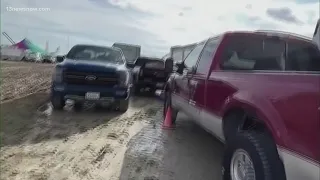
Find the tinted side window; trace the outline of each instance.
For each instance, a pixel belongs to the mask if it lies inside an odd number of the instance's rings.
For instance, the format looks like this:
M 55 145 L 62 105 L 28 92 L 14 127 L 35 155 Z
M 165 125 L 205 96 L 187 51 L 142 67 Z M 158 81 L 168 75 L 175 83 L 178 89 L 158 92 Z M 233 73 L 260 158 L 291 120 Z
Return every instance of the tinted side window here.
M 189 54 L 186 58 L 184 62 L 185 66 L 187 67 L 185 68 L 191 68 L 191 67 L 196 65 L 197 61 L 202 50 L 205 44 L 205 42 L 202 42 L 198 44 Z
M 220 43 L 220 38 L 213 38 L 215 39 L 210 39 L 207 43 L 202 52 L 200 60 L 198 64 L 197 71 L 195 71 L 199 74 L 202 74 L 207 75 L 208 72 L 210 68 L 212 62 L 213 56 L 217 48 L 219 41 Z
M 285 45 L 284 41 L 265 36 L 266 35 L 233 35 L 228 41 L 227 47 L 223 51 L 221 62 L 222 69 L 227 70 L 280 70 L 284 69 Z
M 318 49 L 312 44 L 307 42 L 301 42 L 297 41 L 295 42 L 289 42 L 288 45 L 288 56 L 286 64 L 286 70 L 293 71 L 320 71 L 320 53 Z

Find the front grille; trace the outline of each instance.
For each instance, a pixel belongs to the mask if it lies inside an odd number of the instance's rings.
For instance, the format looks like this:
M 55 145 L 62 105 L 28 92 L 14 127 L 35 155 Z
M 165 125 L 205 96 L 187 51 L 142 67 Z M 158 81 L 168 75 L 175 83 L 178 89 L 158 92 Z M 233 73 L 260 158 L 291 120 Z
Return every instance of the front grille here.
M 106 73 L 86 72 L 81 72 L 68 71 L 64 72 L 64 82 L 69 83 L 67 84 L 84 85 L 104 85 L 113 86 L 118 84 L 118 77 L 116 73 Z M 87 78 L 85 77 L 96 77 L 94 78 Z

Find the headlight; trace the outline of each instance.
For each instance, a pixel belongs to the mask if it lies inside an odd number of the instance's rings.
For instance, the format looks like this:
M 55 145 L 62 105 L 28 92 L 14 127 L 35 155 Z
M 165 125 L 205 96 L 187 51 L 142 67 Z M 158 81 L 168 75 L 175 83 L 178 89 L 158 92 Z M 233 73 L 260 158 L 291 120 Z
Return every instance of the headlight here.
M 129 71 L 119 71 L 119 74 L 120 86 L 127 86 L 129 83 L 130 79 L 130 75 Z
M 52 79 L 54 82 L 61 83 L 63 79 L 63 68 L 59 66 L 56 66 L 55 71 L 54 71 Z

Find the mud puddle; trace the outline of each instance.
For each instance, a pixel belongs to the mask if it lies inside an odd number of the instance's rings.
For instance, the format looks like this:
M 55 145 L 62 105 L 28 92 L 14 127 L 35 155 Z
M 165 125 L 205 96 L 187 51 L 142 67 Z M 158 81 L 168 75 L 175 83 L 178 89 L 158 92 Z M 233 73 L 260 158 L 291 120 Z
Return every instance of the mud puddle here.
M 26 124 L 22 127 L 17 127 L 22 123 L 17 122 L 13 123 L 16 127 L 6 126 L 6 132 L 10 132 L 10 128 L 17 128 L 21 130 L 13 134 L 6 140 L 1 149 L 0 163 L 1 171 L 1 179 L 41 179 L 57 180 L 68 179 L 72 180 L 85 179 L 101 179 L 115 180 L 119 178 L 122 169 L 122 165 L 129 140 L 143 128 L 149 124 L 153 123 L 152 118 L 160 108 L 159 102 L 152 99 L 133 99 L 130 108 L 126 113 L 122 114 L 115 112 L 103 110 L 96 111 L 91 107 L 85 107 L 81 112 L 76 112 L 72 110 L 72 105 L 68 104 L 65 110 L 60 112 L 52 111 L 50 104 L 46 104 L 40 107 L 33 120 L 27 120 L 31 124 Z M 13 120 L 23 122 L 24 119 L 17 118 Z M 1 133 L 5 136 L 7 134 Z M 23 136 L 19 135 L 20 132 Z
M 197 179 L 206 180 L 221 180 L 221 168 L 220 164 L 223 153 L 223 148 L 222 144 L 209 134 L 193 123 L 187 117 L 182 114 L 179 114 L 177 122 L 177 126 L 175 130 L 161 130 L 161 122 L 162 116 L 161 111 L 159 111 L 148 126 L 144 127 L 137 135 L 132 138 L 128 145 L 128 149 L 126 152 L 120 176 L 120 180 L 199 180 Z

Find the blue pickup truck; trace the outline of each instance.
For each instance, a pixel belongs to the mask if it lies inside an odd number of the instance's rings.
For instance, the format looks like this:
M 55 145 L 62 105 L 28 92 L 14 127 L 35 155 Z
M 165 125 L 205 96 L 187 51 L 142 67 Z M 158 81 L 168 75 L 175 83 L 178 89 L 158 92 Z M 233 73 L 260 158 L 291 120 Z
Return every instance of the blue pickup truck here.
M 90 101 L 100 105 L 101 104 L 108 104 L 120 111 L 124 112 L 128 109 L 129 103 L 130 91 L 132 84 L 132 76 L 126 64 L 125 58 L 121 50 L 115 47 L 109 47 L 90 45 L 74 45 L 66 56 L 58 56 L 56 61 L 58 62 L 53 75 L 51 91 L 51 102 L 54 109 L 61 110 L 65 105 L 65 101 L 69 99 L 75 101 L 74 108 L 81 109 L 84 101 Z

